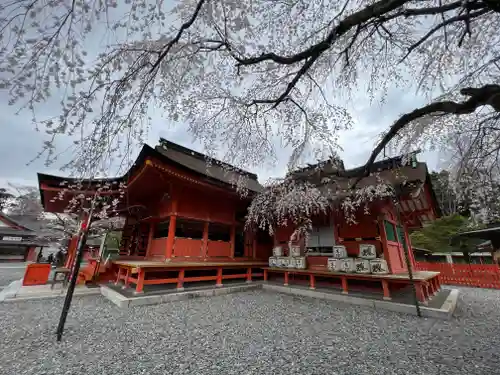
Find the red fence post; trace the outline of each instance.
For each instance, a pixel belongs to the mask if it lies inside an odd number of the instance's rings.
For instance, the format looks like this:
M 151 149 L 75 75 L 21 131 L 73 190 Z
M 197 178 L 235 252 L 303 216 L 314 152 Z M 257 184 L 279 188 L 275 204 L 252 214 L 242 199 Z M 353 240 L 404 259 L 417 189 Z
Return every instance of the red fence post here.
M 217 276 L 216 283 L 216 287 L 221 287 L 223 286 L 222 279 L 223 281 L 222 274 L 223 270 L 222 267 L 219 267 L 217 270 Z
M 315 287 L 315 276 L 314 274 L 310 274 L 310 289 L 313 289 L 314 291 Z
M 178 290 L 182 290 L 185 288 L 183 287 L 184 283 L 185 271 L 184 269 L 180 269 L 178 273 L 177 284 L 177 288 Z

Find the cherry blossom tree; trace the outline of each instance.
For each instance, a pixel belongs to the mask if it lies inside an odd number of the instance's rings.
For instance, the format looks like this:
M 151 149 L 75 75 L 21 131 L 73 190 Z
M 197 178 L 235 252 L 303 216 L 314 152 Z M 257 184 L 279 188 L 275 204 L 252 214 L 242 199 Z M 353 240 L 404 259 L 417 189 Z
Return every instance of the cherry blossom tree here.
M 303 182 L 290 177 L 285 179 L 270 181 L 263 192 L 257 195 L 252 201 L 248 209 L 247 222 L 246 220 L 247 229 L 254 227 L 264 230 L 268 230 L 271 237 L 279 226 L 284 227 L 291 225 L 297 229 L 291 236 L 306 236 L 312 229 L 312 224 L 311 217 L 327 212 L 330 205 L 329 201 L 325 194 L 317 187 L 307 181 Z
M 68 164 L 77 174 L 93 176 L 109 167 L 111 156 L 123 159 L 133 151 L 133 145 L 143 141 L 153 114 L 161 111 L 169 121 L 188 124 L 188 130 L 210 150 L 223 149 L 226 159 L 237 165 L 256 166 L 276 157 L 276 139 L 293 150 L 289 166 L 294 168 L 306 151 L 337 150 L 339 130 L 351 127 L 353 121 L 344 104 L 357 92 L 364 92 L 374 100 L 384 97 L 390 87 L 414 89 L 427 95 L 428 104 L 403 115 L 387 128 L 368 160 L 362 174 L 368 175 L 370 166 L 384 149 L 391 147 L 408 152 L 410 147 L 448 149 L 456 139 L 470 151 L 461 153 L 452 152 L 455 179 L 491 198 L 494 183 L 499 182 L 500 56 L 497 49 L 500 39 L 500 6 L 496 0 L 354 0 L 332 1 L 310 0 L 216 0 L 186 0 L 174 2 L 135 0 L 8 0 L 0 5 L 0 88 L 9 92 L 12 105 L 32 111 L 35 124 L 50 135 L 45 147 L 49 162 L 58 156 L 53 142 L 56 137 L 69 136 L 75 139 L 75 155 Z M 42 116 L 40 109 L 53 97 L 61 100 L 60 116 Z M 475 199 L 480 212 L 482 199 Z M 492 213 L 484 211 L 485 221 Z
M 5 188 L 0 188 L 0 212 L 2 212 L 4 208 L 6 208 L 9 202 L 13 197 L 13 195 Z
M 345 220 L 350 223 L 356 223 L 357 215 L 361 211 L 365 214 L 370 214 L 370 204 L 381 199 L 396 198 L 396 192 L 390 181 L 386 180 L 378 173 L 372 173 L 375 183 L 362 186 L 356 185 L 357 178 L 346 179 L 342 177 L 345 171 L 343 161 L 336 155 L 329 159 L 302 169 L 291 172 L 283 179 L 270 180 L 265 186 L 264 190 L 255 196 L 248 210 L 247 221 L 247 228 L 257 228 L 269 231 L 271 237 L 277 228 L 291 226 L 295 229 L 291 236 L 290 240 L 307 237 L 312 230 L 312 218 L 319 215 L 330 213 L 332 208 L 338 209 L 343 212 Z M 402 167 L 411 162 L 412 158 L 401 158 Z M 339 180 L 343 180 L 339 186 Z M 404 183 L 404 176 L 401 176 Z
M 10 189 L 15 194 L 11 194 L 11 198 L 5 207 L 10 215 L 21 216 L 25 216 L 36 219 L 43 214 L 43 208 L 41 204 L 38 190 L 34 187 L 28 186 L 20 186 L 9 184 Z
M 458 214 L 462 214 L 463 216 L 467 216 L 467 201 L 462 202 L 458 200 L 451 180 L 450 182 L 450 173 L 445 170 L 438 172 L 431 172 L 430 176 L 433 188 L 434 191 L 443 216 L 448 216 Z
M 72 200 L 65 213 L 46 213 L 42 207 L 38 189 L 34 187 L 26 186 L 17 186 L 11 185 L 17 192 L 16 196 L 10 200 L 7 210 L 10 215 L 23 218 L 23 222 L 31 222 L 36 227 L 37 239 L 46 243 L 53 243 L 64 244 L 68 240 L 79 232 L 80 226 L 81 216 L 78 211 L 72 211 L 71 208 L 77 208 L 76 202 Z M 112 215 L 110 208 L 105 206 L 100 210 L 96 210 L 96 215 L 102 220 L 96 220 L 91 226 L 89 230 L 89 236 L 101 236 L 108 232 L 122 229 L 124 224 L 123 218 L 117 215 Z M 69 189 L 58 195 L 62 198 L 63 193 L 70 193 Z M 73 185 L 66 184 L 68 187 Z

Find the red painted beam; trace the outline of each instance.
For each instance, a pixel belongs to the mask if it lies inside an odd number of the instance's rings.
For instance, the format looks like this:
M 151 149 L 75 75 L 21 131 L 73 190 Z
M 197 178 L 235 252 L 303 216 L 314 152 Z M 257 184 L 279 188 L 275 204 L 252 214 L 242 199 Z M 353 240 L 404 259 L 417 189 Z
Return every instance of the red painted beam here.
M 40 184 L 40 189 L 46 191 L 51 191 L 56 192 L 65 191 L 65 193 L 71 194 L 75 195 L 76 194 L 92 195 L 97 193 L 97 190 L 75 190 L 64 187 L 58 188 L 60 187 L 51 187 L 44 183 Z M 110 195 L 119 194 L 121 190 L 108 190 L 100 192 L 99 191 L 99 195 Z

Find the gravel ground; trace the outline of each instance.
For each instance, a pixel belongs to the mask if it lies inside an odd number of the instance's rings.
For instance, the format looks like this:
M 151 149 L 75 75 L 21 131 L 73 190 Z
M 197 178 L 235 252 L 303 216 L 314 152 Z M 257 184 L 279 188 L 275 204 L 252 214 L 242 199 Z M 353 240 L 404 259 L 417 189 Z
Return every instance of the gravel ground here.
M 74 300 L 63 342 L 57 344 L 54 333 L 63 299 L 0 304 L 0 374 L 18 375 L 65 374 L 149 374 L 194 374 L 198 375 L 253 374 L 355 374 L 359 375 L 412 374 L 424 375 L 439 374 L 500 374 L 498 350 L 500 346 L 500 291 L 461 288 L 461 297 L 454 319 L 450 321 L 426 319 L 323 301 L 257 291 L 207 298 L 199 298 L 175 303 L 121 310 L 101 297 L 81 297 Z
M 10 282 L 21 279 L 23 278 L 25 271 L 25 266 L 9 265 L 8 266 L 0 264 L 0 288 L 7 286 Z

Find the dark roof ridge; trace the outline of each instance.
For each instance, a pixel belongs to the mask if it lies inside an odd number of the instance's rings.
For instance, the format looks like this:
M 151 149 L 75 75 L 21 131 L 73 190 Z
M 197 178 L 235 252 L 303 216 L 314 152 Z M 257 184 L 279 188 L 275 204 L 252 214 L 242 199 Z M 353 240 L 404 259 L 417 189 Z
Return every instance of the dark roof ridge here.
M 344 169 L 342 159 L 337 160 L 327 159 L 314 164 L 308 165 L 307 167 L 301 168 L 287 174 L 291 176 L 295 175 L 299 176 L 304 173 L 313 172 L 315 168 L 319 168 L 318 172 L 320 172 L 322 168 L 330 165 L 334 165 L 336 162 L 339 163 L 339 168 L 334 171 L 325 173 L 325 176 L 344 178 L 353 178 L 358 177 L 364 173 L 365 165 L 348 169 Z M 369 170 L 370 173 L 375 173 L 380 171 L 393 169 L 403 166 L 402 159 L 408 155 L 415 156 L 421 152 L 421 150 L 417 150 L 405 154 L 383 159 L 372 163 Z
M 164 147 L 171 148 L 177 151 L 193 157 L 206 162 L 208 160 L 220 166 L 229 168 L 230 170 L 238 173 L 247 177 L 257 180 L 258 176 L 254 173 L 238 168 L 230 164 L 214 158 L 196 151 L 183 146 L 160 137 L 160 146 Z
M 0 217 L 9 222 L 15 226 L 19 227 L 23 230 L 34 232 L 33 230 L 20 223 L 16 220 L 9 216 L 1 212 L 0 213 Z

